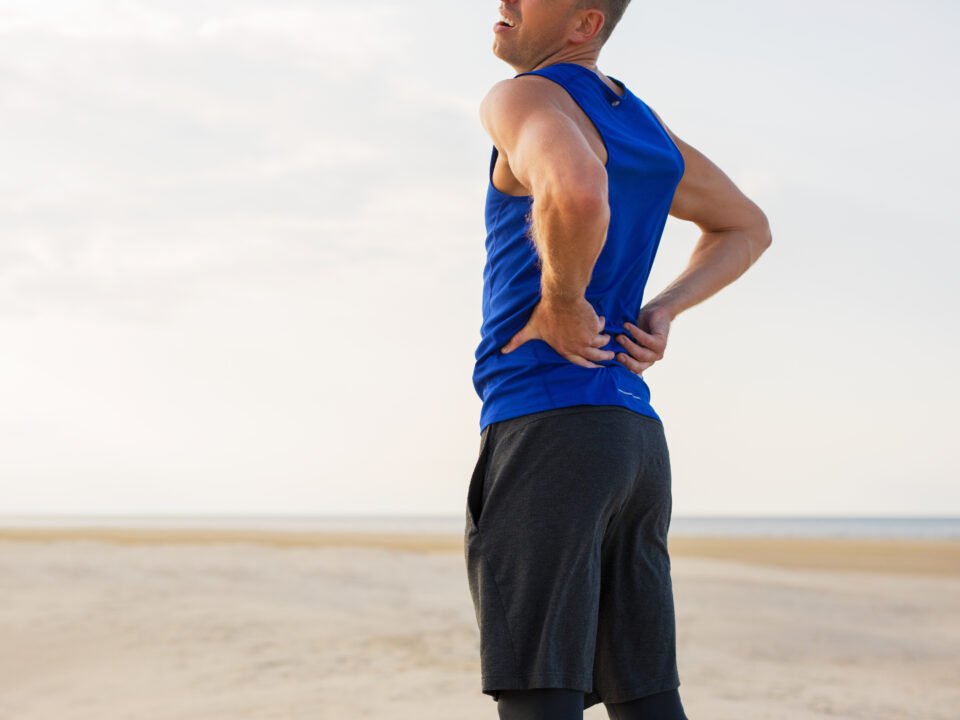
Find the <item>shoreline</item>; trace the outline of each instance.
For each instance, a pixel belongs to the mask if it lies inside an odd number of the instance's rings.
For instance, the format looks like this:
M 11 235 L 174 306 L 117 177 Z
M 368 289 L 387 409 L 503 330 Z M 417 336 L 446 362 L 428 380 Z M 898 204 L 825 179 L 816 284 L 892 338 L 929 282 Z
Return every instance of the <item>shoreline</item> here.
M 671 558 L 694 557 L 792 569 L 858 571 L 960 578 L 960 539 L 840 538 L 693 536 L 671 536 L 668 541 Z M 294 531 L 245 529 L 72 527 L 68 528 L 45 527 L 41 528 L 0 528 L 0 542 L 66 542 L 89 541 L 128 545 L 164 545 L 252 544 L 280 548 L 324 548 L 348 546 L 422 553 L 463 553 L 462 533 L 343 531 Z

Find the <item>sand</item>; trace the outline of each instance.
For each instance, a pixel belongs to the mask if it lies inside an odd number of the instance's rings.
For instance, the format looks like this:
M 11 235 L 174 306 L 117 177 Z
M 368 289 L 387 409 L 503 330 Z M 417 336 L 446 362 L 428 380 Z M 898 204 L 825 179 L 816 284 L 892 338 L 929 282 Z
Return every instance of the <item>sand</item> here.
M 418 720 L 496 718 L 496 703 L 479 691 L 479 636 L 467 586 L 460 536 L 81 528 L 0 530 L 0 720 L 156 720 L 409 718 Z M 670 543 L 677 614 L 681 695 L 690 720 L 861 718 L 873 720 L 960 720 L 960 542 L 671 537 Z M 585 711 L 585 718 L 606 718 L 602 704 Z

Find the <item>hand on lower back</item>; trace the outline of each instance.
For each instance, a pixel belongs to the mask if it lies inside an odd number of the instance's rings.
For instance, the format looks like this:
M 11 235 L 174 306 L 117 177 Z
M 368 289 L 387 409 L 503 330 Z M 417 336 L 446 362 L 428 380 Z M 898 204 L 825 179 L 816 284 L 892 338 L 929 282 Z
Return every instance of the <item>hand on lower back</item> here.
M 545 341 L 559 354 L 574 363 L 585 367 L 602 368 L 593 361 L 610 360 L 615 356 L 613 352 L 598 349 L 609 343 L 610 336 L 602 333 L 605 319 L 597 315 L 592 305 L 584 298 L 566 301 L 560 301 L 543 296 L 534 308 L 526 325 L 500 350 L 504 353 L 509 353 L 527 341 L 535 338 Z
M 615 339 L 629 352 L 616 354 L 617 360 L 639 375 L 664 356 L 667 340 L 672 319 L 667 310 L 653 306 L 641 309 L 636 325 L 624 323 L 630 335 L 620 335 Z

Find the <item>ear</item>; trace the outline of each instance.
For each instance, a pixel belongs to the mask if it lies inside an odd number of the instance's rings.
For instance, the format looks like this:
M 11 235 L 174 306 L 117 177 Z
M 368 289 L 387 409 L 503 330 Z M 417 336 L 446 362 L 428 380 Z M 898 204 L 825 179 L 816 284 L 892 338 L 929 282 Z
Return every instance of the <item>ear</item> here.
M 595 7 L 591 7 L 579 12 L 579 20 L 574 30 L 572 41 L 575 43 L 584 43 L 597 40 L 605 23 L 605 17 L 602 11 Z

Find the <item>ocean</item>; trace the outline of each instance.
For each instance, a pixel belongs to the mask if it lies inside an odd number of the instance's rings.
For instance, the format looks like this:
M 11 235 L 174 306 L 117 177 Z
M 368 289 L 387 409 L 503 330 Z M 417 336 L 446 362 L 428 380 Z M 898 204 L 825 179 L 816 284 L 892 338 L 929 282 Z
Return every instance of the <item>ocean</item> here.
M 464 529 L 464 516 L 399 515 L 387 516 L 317 516 L 245 515 L 218 516 L 206 515 L 91 515 L 87 516 L 12 515 L 0 517 L 0 528 L 77 528 L 82 527 L 244 529 L 290 531 L 341 531 L 459 533 Z M 670 529 L 670 536 L 731 536 L 960 539 L 960 517 L 905 517 L 729 516 L 691 516 L 673 515 Z

